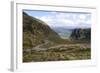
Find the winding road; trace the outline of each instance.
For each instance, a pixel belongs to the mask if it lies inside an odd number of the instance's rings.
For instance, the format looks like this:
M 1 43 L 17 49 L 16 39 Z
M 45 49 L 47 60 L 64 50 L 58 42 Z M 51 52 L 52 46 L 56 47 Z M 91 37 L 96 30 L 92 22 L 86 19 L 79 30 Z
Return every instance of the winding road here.
M 42 48 L 40 47 L 47 44 L 51 41 L 45 40 L 45 43 L 38 45 L 37 46 L 32 48 L 32 50 L 39 51 L 47 50 L 47 48 Z
M 83 43 L 85 44 L 82 43 L 78 44 L 80 43 L 76 44 L 65 44 L 57 45 L 49 47 L 50 48 L 49 49 L 62 47 L 72 47 L 77 46 L 75 47 L 80 47 L 80 49 L 90 48 L 91 47 L 90 44 L 87 44 Z M 39 51 L 47 50 L 48 48 L 42 48 L 42 46 L 47 44 L 51 42 L 47 40 L 45 40 L 45 43 L 44 43 L 32 48 L 32 50 Z

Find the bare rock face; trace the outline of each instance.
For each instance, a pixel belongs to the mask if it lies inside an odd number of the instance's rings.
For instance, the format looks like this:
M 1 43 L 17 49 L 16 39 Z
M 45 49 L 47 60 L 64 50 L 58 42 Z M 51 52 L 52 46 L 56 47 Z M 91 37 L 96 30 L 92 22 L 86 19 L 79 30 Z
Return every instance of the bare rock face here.
M 91 39 L 91 29 L 89 28 L 87 29 L 75 29 L 73 30 L 71 36 L 69 37 L 73 40 L 83 40 L 90 41 Z

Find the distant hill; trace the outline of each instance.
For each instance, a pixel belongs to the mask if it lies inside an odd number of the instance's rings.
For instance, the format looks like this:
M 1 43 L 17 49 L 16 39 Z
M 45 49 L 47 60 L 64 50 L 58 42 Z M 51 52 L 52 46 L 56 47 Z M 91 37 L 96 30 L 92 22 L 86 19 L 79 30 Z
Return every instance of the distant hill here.
M 69 37 L 73 40 L 78 40 L 85 41 L 89 41 L 90 43 L 91 37 L 91 29 L 89 28 L 87 29 L 75 29 L 73 30 L 71 36 Z
M 39 44 L 44 43 L 45 40 L 48 40 L 54 42 L 61 39 L 59 35 L 54 31 L 44 22 L 34 17 L 29 16 L 27 13 L 23 12 L 23 48 L 25 49 L 29 48 L 28 49 L 38 45 Z

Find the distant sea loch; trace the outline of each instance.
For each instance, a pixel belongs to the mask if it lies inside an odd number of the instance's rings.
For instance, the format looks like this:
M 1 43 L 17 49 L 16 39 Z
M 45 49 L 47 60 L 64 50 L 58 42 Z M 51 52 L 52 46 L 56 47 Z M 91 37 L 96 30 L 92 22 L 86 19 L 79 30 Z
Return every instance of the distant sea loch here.
M 51 27 L 51 29 L 52 29 L 57 33 L 58 33 L 59 36 L 63 39 L 68 39 L 70 36 L 73 30 L 74 29 L 69 29 L 66 27 Z

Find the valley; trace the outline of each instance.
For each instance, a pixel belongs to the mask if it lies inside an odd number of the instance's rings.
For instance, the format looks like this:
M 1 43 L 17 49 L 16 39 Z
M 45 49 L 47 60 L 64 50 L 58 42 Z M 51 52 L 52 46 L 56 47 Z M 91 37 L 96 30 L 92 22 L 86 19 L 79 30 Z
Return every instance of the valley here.
M 68 60 L 66 61 L 73 60 L 84 60 L 91 59 L 91 30 L 90 28 L 84 29 L 79 28 L 77 29 L 73 29 L 69 30 L 68 28 L 68 32 L 64 30 L 67 30 L 63 28 L 62 29 L 58 28 L 53 28 L 56 30 L 53 30 L 50 26 L 49 28 L 48 24 L 34 17 L 29 16 L 29 15 L 24 12 L 23 13 L 23 62 L 36 62 L 53 61 L 64 61 Z M 64 32 L 64 35 L 61 33 Z M 59 34 L 60 33 L 62 34 Z

